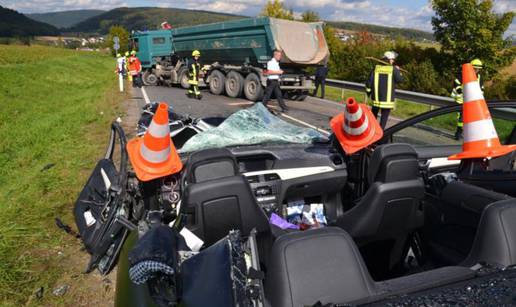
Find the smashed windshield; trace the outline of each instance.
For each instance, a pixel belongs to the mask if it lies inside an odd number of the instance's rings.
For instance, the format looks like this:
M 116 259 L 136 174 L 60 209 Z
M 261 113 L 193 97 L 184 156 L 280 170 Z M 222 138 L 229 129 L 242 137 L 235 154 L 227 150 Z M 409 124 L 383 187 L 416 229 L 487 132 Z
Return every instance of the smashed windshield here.
M 284 121 L 270 113 L 261 103 L 257 103 L 252 107 L 239 111 L 233 114 L 217 127 L 203 132 L 194 136 L 187 141 L 181 149 L 180 152 L 190 152 L 210 148 L 215 148 L 242 145 L 251 145 L 265 143 L 289 143 L 310 144 L 316 141 L 323 141 L 327 139 L 314 129 L 298 127 Z

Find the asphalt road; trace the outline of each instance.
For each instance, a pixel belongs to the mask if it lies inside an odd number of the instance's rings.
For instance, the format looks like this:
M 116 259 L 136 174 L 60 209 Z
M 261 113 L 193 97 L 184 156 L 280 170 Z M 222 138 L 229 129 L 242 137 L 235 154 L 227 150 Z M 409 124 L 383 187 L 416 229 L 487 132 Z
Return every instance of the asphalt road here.
M 176 112 L 183 114 L 188 114 L 194 117 L 204 117 L 219 116 L 226 117 L 239 110 L 252 106 L 254 103 L 241 98 L 232 98 L 220 95 L 213 95 L 206 89 L 201 90 L 203 96 L 202 100 L 198 100 L 189 98 L 185 95 L 186 90 L 176 87 L 152 86 L 146 86 L 142 92 L 136 91 L 134 94 L 142 98 L 138 103 L 140 106 L 144 104 L 147 96 L 148 101 L 166 102 L 173 107 Z M 279 115 L 283 120 L 299 126 L 314 128 L 326 135 L 330 134 L 329 122 L 331 118 L 339 113 L 344 111 L 345 106 L 335 102 L 312 97 L 308 97 L 303 101 L 295 101 L 285 100 L 289 110 L 286 114 L 280 113 Z M 274 109 L 279 110 L 276 100 L 272 100 L 269 105 Z M 390 121 L 389 124 L 393 124 L 396 120 Z

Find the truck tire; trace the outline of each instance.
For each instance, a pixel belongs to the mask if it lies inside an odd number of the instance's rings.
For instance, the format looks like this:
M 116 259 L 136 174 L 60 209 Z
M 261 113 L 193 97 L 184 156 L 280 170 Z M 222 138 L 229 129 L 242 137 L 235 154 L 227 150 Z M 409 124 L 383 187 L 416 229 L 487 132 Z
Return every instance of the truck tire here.
M 225 87 L 226 76 L 220 71 L 218 70 L 214 70 L 210 75 L 210 80 L 209 84 L 210 92 L 215 95 L 219 95 L 223 94 Z
M 246 99 L 250 100 L 251 101 L 257 101 L 263 98 L 263 87 L 260 80 L 259 76 L 254 73 L 249 73 L 245 79 L 244 84 L 244 92 Z
M 157 85 L 159 80 L 157 76 L 151 71 L 148 70 L 144 72 L 142 77 L 144 85 L 149 86 L 155 86 Z
M 231 71 L 227 74 L 225 84 L 225 90 L 228 96 L 234 98 L 240 97 L 242 94 L 244 82 L 244 79 L 241 74 L 235 71 Z
M 179 83 L 182 88 L 187 89 L 191 86 L 190 85 L 189 82 L 188 84 L 189 76 L 188 68 L 184 67 L 181 67 L 178 73 L 178 79 Z

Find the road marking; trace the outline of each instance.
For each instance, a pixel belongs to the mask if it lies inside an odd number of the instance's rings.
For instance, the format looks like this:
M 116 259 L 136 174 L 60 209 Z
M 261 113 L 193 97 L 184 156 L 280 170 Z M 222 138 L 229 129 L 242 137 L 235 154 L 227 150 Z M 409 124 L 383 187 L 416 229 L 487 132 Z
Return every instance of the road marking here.
M 331 134 L 331 133 L 327 131 L 316 127 L 308 123 L 293 117 L 282 113 L 280 113 L 281 116 L 296 122 L 306 126 L 324 134 L 328 136 Z
M 226 105 L 235 106 L 239 106 L 254 105 L 255 103 L 251 101 L 247 102 L 234 102 L 226 103 Z
M 148 104 L 150 103 L 150 100 L 147 94 L 144 86 L 142 86 L 141 89 L 144 99 L 147 105 Z

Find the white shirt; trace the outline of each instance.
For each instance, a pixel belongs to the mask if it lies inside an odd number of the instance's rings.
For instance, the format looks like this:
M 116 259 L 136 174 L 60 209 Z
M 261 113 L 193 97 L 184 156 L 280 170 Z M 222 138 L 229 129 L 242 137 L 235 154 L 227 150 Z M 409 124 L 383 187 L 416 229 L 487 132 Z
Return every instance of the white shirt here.
M 123 57 L 119 57 L 118 59 L 117 57 L 117 61 L 118 69 L 120 72 L 124 70 L 125 60 L 125 58 Z
M 267 64 L 267 70 L 272 71 L 277 71 L 281 70 L 279 64 L 279 62 L 274 58 L 272 58 Z M 266 77 L 270 80 L 278 80 L 279 78 L 279 74 L 270 74 Z

